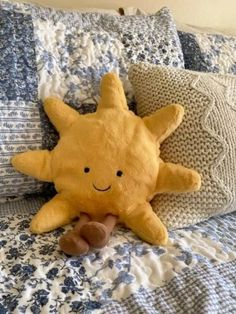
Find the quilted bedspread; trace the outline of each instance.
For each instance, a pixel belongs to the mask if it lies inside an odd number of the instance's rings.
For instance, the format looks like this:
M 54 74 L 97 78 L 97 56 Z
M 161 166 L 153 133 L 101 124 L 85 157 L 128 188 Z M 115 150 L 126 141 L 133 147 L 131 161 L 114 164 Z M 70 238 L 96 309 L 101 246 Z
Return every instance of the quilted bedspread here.
M 53 232 L 42 235 L 33 235 L 29 233 L 29 223 L 32 217 L 28 214 L 8 215 L 0 219 L 0 313 L 140 313 L 236 313 L 236 212 L 221 217 L 213 218 L 200 224 L 184 229 L 170 232 L 170 240 L 166 247 L 151 246 L 141 241 L 129 231 L 121 226 L 117 227 L 107 247 L 99 251 L 92 251 L 87 255 L 80 257 L 71 257 L 66 255 L 59 250 L 58 241 L 59 236 L 71 227 L 61 228 Z

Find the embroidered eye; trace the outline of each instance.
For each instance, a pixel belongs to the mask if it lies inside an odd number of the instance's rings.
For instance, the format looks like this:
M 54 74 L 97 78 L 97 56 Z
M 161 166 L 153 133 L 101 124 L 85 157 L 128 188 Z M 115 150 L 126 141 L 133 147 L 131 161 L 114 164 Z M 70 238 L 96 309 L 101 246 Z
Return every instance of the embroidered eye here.
M 90 168 L 86 167 L 84 169 L 85 174 L 86 172 L 87 174 L 90 170 Z
M 123 175 L 123 172 L 120 170 L 118 170 L 116 174 L 119 178 L 120 177 Z

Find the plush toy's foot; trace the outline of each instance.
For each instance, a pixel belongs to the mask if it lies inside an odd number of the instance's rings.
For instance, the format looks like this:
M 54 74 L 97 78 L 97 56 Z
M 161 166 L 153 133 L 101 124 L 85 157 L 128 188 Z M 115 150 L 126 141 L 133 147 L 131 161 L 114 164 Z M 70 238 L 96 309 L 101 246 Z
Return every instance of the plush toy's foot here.
M 59 243 L 61 250 L 65 253 L 69 255 L 78 256 L 85 254 L 89 251 L 89 245 L 85 240 L 74 233 L 70 232 L 67 233 L 60 238 Z
M 103 248 L 107 243 L 109 239 L 110 234 L 107 228 L 104 224 L 97 222 L 91 221 L 93 222 L 89 222 L 82 226 L 80 232 L 81 237 L 82 237 L 88 242 L 91 247 L 96 248 Z

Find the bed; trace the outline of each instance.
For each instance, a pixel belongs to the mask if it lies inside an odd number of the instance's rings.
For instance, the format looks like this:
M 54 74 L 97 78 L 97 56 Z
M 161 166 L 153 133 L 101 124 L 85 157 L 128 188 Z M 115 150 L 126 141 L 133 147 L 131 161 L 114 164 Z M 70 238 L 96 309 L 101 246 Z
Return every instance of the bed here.
M 234 313 L 236 307 L 235 284 L 236 257 L 235 248 L 235 242 L 236 214 L 232 213 L 222 217 L 212 218 L 207 221 L 188 228 L 171 232 L 169 244 L 165 247 L 151 246 L 141 241 L 130 232 L 120 226 L 115 231 L 107 247 L 99 251 L 94 251 L 83 257 L 73 257 L 67 256 L 60 251 L 58 245 L 58 238 L 67 228 L 61 228 L 48 234 L 37 236 L 30 234 L 28 230 L 31 214 L 24 214 L 8 215 L 0 219 L 1 239 L 0 243 L 1 251 L 1 313 L 127 313 Z
M 10 1 L 0 1 L 0 50 L 2 54 L 0 86 L 0 187 L 0 313 L 189 313 L 236 313 L 236 218 L 235 189 L 228 186 L 227 190 L 231 195 L 230 206 L 210 212 L 206 210 L 207 216 L 199 215 L 192 224 L 188 219 L 192 212 L 187 209 L 186 223 L 181 228 L 181 223 L 169 227 L 169 240 L 167 246 L 153 246 L 143 241 L 122 225 L 116 226 L 108 245 L 100 250 L 92 250 L 84 256 L 75 257 L 64 254 L 59 248 L 58 240 L 72 225 L 63 226 L 51 232 L 39 235 L 32 234 L 28 228 L 34 214 L 55 192 L 53 187 L 15 172 L 10 165 L 10 157 L 15 153 L 29 149 L 52 149 L 59 137 L 42 111 L 42 100 L 51 93 L 61 97 L 82 113 L 95 111 L 98 100 L 98 83 L 102 74 L 110 70 L 118 73 L 122 79 L 131 110 L 137 110 L 127 71 L 131 64 L 144 61 L 149 63 L 176 68 L 176 72 L 181 71 L 217 72 L 221 75 L 229 75 L 233 83 L 236 75 L 236 38 L 230 35 L 188 26 L 182 24 L 176 28 L 174 20 L 165 8 L 150 18 L 141 12 L 137 16 L 121 17 L 114 10 L 91 13 L 63 11 Z M 147 50 L 146 40 L 133 35 L 134 29 L 147 34 L 148 42 L 152 41 L 152 50 Z M 83 59 L 81 53 L 85 46 L 91 59 Z M 235 173 L 235 163 L 231 163 L 230 172 Z M 232 91 L 233 105 L 236 105 L 236 97 Z M 159 200 L 159 205 L 167 202 L 164 198 Z M 152 33 L 156 26 L 159 36 Z M 209 193 L 209 203 L 215 201 Z M 161 37 L 161 44 L 155 37 Z M 232 147 L 235 154 L 235 142 Z M 86 37 L 89 32 L 91 39 Z M 168 146 L 165 151 L 167 158 Z

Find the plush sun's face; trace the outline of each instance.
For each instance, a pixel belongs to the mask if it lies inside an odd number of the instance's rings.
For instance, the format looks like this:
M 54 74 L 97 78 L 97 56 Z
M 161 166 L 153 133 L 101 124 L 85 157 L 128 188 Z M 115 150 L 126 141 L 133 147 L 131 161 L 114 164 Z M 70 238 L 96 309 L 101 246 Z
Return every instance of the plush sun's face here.
M 69 194 L 84 206 L 110 206 L 114 208 L 123 204 L 131 203 L 135 200 L 139 199 L 143 201 L 150 196 L 150 190 L 153 194 L 155 188 L 158 171 L 157 145 L 153 136 L 145 126 L 142 120 L 127 110 L 123 111 L 112 109 L 107 109 L 101 112 L 84 116 L 80 116 L 65 133 L 54 150 L 52 158 L 52 171 L 54 179 L 54 183 L 58 192 L 64 192 Z

